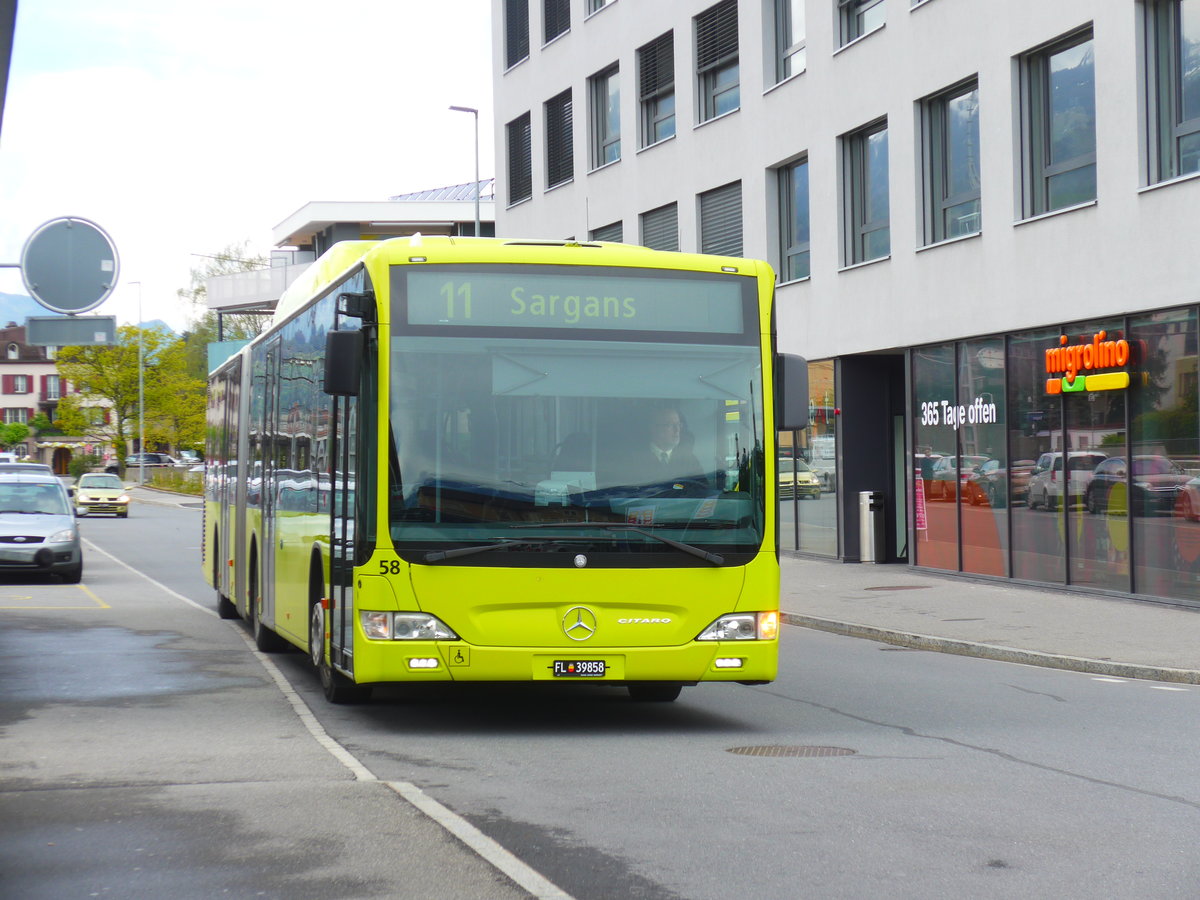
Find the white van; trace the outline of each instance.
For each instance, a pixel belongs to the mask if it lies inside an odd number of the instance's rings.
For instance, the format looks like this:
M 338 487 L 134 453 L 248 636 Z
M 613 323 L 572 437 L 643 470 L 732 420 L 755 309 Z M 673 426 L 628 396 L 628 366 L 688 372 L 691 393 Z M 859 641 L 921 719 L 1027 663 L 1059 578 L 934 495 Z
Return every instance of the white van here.
M 1067 504 L 1082 503 L 1088 484 L 1097 465 L 1108 457 L 1105 453 L 1097 451 L 1072 451 L 1067 454 L 1067 478 L 1063 479 L 1063 452 L 1042 453 L 1031 473 L 1029 484 L 1028 505 L 1031 510 L 1040 506 L 1054 510 L 1064 498 L 1064 479 L 1067 483 Z

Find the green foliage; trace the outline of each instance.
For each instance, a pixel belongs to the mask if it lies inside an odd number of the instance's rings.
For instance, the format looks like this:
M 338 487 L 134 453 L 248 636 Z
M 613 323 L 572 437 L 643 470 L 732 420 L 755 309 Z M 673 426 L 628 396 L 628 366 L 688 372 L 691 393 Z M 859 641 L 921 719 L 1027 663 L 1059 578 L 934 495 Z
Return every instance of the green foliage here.
M 138 429 L 139 395 L 139 340 L 141 347 L 142 392 L 144 396 L 146 445 L 191 443 L 203 436 L 205 381 L 187 376 L 182 367 L 183 341 L 167 332 L 124 325 L 118 329 L 117 342 L 114 346 L 75 346 L 61 348 L 58 355 L 59 374 L 80 388 L 80 393 L 64 396 L 58 407 L 59 425 L 68 433 L 112 446 L 121 457 Z
M 246 340 L 258 336 L 269 320 L 268 316 L 249 313 L 223 315 L 219 330 L 217 313 L 207 309 L 207 279 L 216 276 L 267 268 L 268 262 L 266 257 L 249 253 L 247 240 L 228 246 L 206 258 L 202 266 L 191 270 L 189 287 L 177 291 L 178 296 L 192 305 L 196 317 L 183 337 L 185 346 L 184 363 L 186 372 L 193 377 L 207 379 L 208 344 L 218 342 L 218 330 L 222 340 Z
M 56 422 L 52 422 L 45 413 L 40 412 L 28 422 L 30 427 L 39 437 L 48 436 L 58 436 L 64 433 L 58 426 Z
M 77 480 L 82 474 L 90 472 L 96 467 L 100 465 L 102 461 L 100 457 L 93 455 L 75 455 L 68 461 L 68 471 L 72 478 Z
M 23 443 L 29 436 L 30 432 L 29 427 L 23 423 L 8 423 L 4 424 L 0 424 L 0 446 L 10 447 L 14 445 Z
M 203 473 L 171 468 L 163 469 L 147 469 L 147 484 L 160 489 L 198 496 L 203 494 Z

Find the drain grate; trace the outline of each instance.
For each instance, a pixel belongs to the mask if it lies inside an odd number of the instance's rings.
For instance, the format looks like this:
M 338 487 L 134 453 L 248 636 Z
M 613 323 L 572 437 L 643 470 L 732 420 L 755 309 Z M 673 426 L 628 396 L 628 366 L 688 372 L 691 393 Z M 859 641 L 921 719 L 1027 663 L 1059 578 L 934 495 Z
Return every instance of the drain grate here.
M 806 758 L 843 756 L 856 754 L 853 749 L 829 746 L 761 745 L 729 748 L 727 752 L 740 755 L 763 757 L 802 757 Z
M 863 588 L 867 591 L 899 591 L 910 590 L 927 589 L 929 585 L 889 585 L 885 586 L 876 586 Z

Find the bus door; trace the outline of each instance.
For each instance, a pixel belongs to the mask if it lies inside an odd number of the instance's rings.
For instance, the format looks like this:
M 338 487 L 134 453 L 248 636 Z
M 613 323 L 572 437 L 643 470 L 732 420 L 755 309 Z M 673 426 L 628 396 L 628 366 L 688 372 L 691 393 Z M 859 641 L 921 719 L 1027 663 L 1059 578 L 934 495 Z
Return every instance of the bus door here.
M 219 582 L 216 586 L 222 597 L 238 598 L 238 584 L 233 571 L 225 562 L 234 558 L 235 538 L 232 519 L 237 500 L 236 493 L 239 482 L 237 475 L 240 401 L 241 364 L 240 360 L 220 379 L 219 388 L 222 395 L 222 420 L 219 433 L 221 445 L 219 451 L 220 476 L 219 537 L 217 570 Z
M 261 432 L 263 438 L 261 484 L 262 541 L 261 554 L 261 586 L 262 605 L 259 614 L 263 623 L 273 626 L 275 619 L 275 581 L 277 494 L 277 471 L 279 454 L 286 449 L 285 438 L 279 424 L 279 372 L 280 340 L 276 337 L 266 348 L 264 396 L 264 419 Z
M 330 637 L 331 661 L 334 666 L 349 671 L 352 654 L 353 569 L 355 558 L 355 495 L 357 484 L 355 468 L 356 458 L 356 427 L 357 399 L 353 397 L 334 397 L 335 451 L 331 510 L 330 609 Z
M 330 578 L 329 608 L 330 658 L 334 668 L 351 671 L 353 652 L 353 571 L 356 556 L 355 547 L 356 495 L 358 489 L 369 490 L 371 485 L 359 484 L 358 425 L 359 397 L 335 394 L 332 398 L 333 448 L 331 466 Z M 356 330 L 359 323 L 344 316 L 340 308 L 336 330 Z

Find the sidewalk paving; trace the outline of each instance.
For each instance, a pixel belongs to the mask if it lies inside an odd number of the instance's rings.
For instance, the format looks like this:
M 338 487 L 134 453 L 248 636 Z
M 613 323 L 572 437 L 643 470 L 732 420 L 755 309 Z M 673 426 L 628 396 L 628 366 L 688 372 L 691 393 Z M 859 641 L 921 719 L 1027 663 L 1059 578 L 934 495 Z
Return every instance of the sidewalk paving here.
M 1128 599 L 929 573 L 900 565 L 859 564 L 786 556 L 781 559 L 781 611 L 785 623 L 916 648 L 1123 677 L 1200 684 L 1200 610 Z

